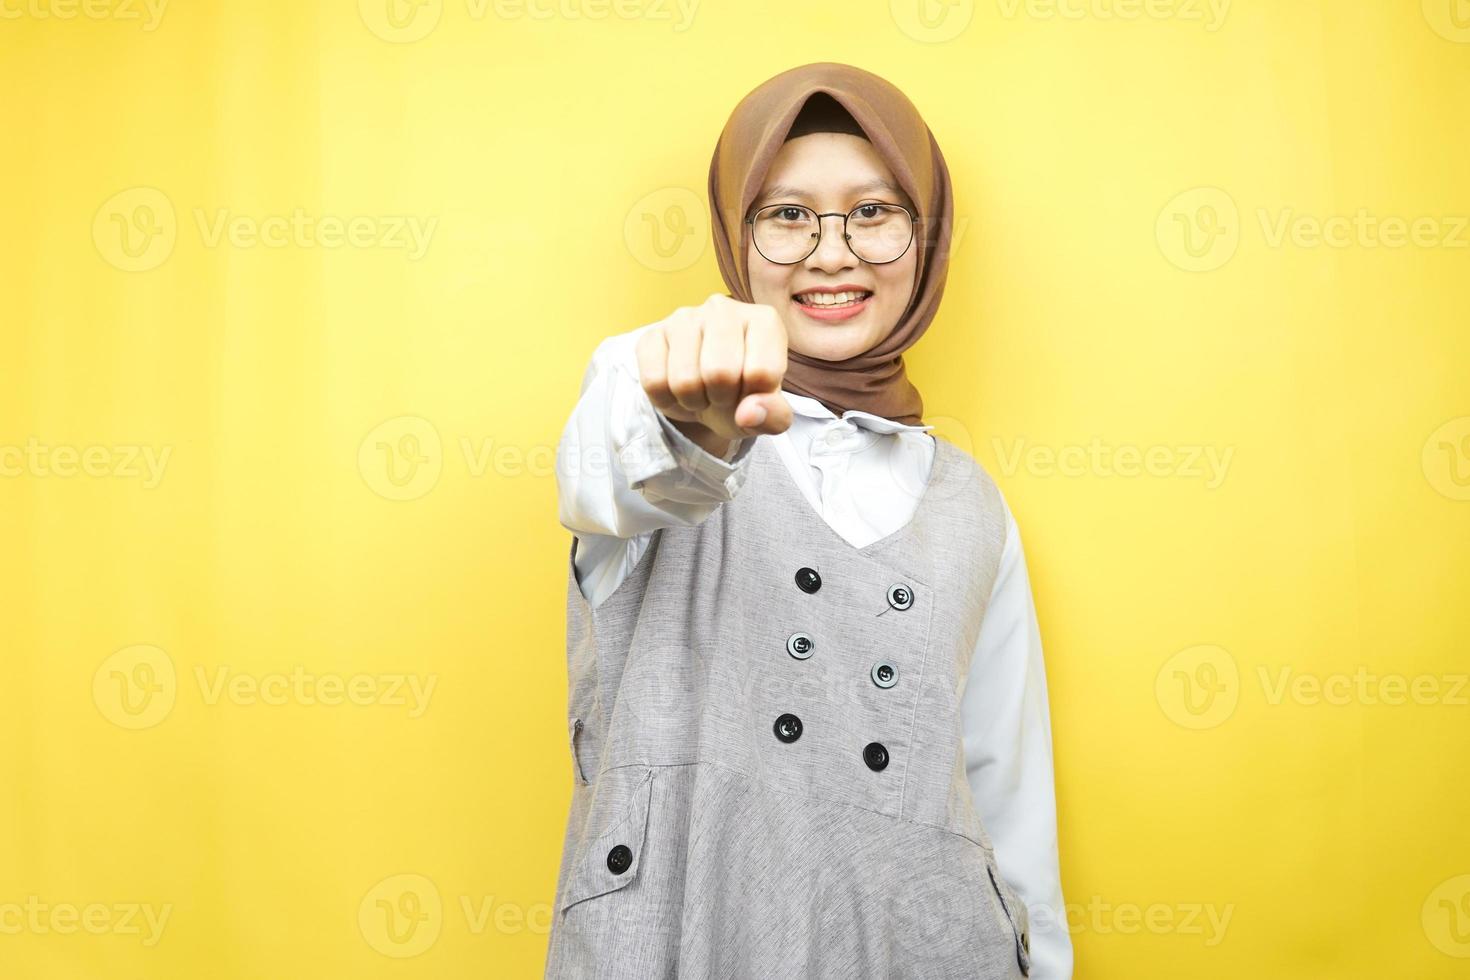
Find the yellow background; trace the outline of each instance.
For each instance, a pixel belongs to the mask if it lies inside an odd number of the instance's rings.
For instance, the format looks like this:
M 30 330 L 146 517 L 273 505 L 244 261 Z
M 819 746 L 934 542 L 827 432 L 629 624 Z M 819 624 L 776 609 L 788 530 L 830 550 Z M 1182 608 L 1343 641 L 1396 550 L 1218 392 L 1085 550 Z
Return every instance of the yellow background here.
M 594 343 L 722 290 L 709 245 L 703 181 L 715 137 L 737 99 L 770 74 L 810 60 L 847 60 L 895 81 L 925 113 L 953 168 L 960 232 L 943 311 L 909 359 L 932 421 L 992 470 L 1018 517 L 1033 580 L 1051 683 L 1063 873 L 1080 977 L 1453 977 L 1470 968 L 1470 709 L 1464 688 L 1470 583 L 1470 230 L 1470 5 L 1463 0 L 1259 0 L 1212 7 L 1198 0 L 821 4 L 563 0 L 495 7 L 468 0 L 168 4 L 154 20 L 140 0 L 2 0 L 0 24 L 0 341 L 0 975 L 8 978 L 539 977 L 571 777 L 565 714 L 564 601 L 569 534 L 557 524 L 553 451 Z M 1383 222 L 1423 220 L 1419 242 L 1384 245 Z M 402 246 L 410 223 L 430 232 L 422 255 Z M 1115 464 L 1153 452 L 1150 470 L 1129 476 Z M 309 229 L 273 237 L 298 212 Z M 1378 232 L 1328 220 L 1361 214 Z M 169 918 L 150 936 L 142 910 Z

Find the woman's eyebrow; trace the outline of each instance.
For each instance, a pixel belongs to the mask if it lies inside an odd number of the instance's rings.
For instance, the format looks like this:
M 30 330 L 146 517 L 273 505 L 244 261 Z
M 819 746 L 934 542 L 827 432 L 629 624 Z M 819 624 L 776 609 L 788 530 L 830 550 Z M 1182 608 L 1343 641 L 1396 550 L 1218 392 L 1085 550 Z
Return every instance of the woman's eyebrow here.
M 762 201 L 767 201 L 778 198 L 805 198 L 809 192 L 789 185 L 778 184 L 771 187 L 758 199 Z M 902 192 L 885 179 L 877 178 L 848 189 L 848 194 L 857 195 L 873 191 L 885 190 L 897 196 L 901 196 Z

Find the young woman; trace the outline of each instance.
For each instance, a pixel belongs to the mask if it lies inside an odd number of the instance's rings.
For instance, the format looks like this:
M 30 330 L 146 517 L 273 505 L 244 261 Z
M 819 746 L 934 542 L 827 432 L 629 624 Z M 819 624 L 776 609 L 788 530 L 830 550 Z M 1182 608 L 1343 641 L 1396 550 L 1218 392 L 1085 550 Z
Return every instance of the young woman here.
M 708 183 L 720 272 L 730 292 L 599 344 L 558 450 L 560 520 L 574 535 L 568 562 L 569 736 L 575 785 L 558 879 L 547 978 L 917 978 L 1071 978 L 1072 952 L 1062 915 L 1045 671 L 1019 534 L 999 488 L 966 452 L 931 435 L 901 357 L 935 317 L 946 277 L 953 206 L 945 159 L 914 105 L 886 80 L 851 66 L 821 62 L 783 72 L 754 89 L 734 110 L 716 146 Z

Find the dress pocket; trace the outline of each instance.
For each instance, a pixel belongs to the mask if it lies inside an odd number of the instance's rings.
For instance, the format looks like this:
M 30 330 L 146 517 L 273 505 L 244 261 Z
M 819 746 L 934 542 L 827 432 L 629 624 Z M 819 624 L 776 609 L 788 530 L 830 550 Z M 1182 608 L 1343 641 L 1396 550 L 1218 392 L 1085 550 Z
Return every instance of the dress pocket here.
M 1011 925 L 1014 934 L 1017 959 L 1023 976 L 1029 976 L 1030 966 L 1029 939 L 1029 912 L 1018 894 L 1005 880 L 999 871 L 992 852 L 987 850 L 987 868 L 992 886 Z
M 645 849 L 649 807 L 651 798 L 654 770 L 650 768 L 633 789 L 621 812 L 606 829 L 596 836 L 586 839 L 579 851 L 559 906 L 562 912 L 581 901 L 624 888 L 637 880 Z
M 585 775 L 579 750 L 579 740 L 584 728 L 584 720 L 580 717 L 572 717 L 569 724 L 569 739 L 572 758 L 574 765 L 574 775 L 581 784 L 585 785 L 589 782 Z

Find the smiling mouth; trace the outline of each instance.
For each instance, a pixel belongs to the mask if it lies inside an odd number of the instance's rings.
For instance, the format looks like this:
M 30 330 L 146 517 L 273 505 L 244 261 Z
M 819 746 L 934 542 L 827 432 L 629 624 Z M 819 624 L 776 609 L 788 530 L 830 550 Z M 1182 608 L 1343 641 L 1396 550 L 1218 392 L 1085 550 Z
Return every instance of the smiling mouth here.
M 860 290 L 834 294 L 821 292 L 797 294 L 793 295 L 793 300 L 802 306 L 817 309 L 842 309 L 856 306 L 873 295 L 872 291 Z

